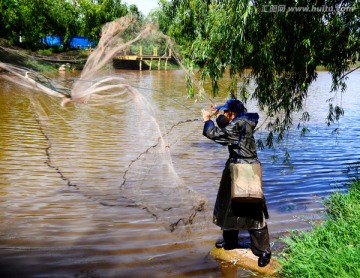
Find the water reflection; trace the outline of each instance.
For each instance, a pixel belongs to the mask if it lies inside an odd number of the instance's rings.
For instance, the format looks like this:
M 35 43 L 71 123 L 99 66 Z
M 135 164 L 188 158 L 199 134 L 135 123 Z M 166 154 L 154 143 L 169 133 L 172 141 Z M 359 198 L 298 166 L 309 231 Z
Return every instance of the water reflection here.
M 178 71 L 118 71 L 120 75 L 133 85 L 153 103 L 159 125 L 166 131 L 164 152 L 170 152 L 171 162 L 182 183 L 207 200 L 207 204 L 202 212 L 197 215 L 190 230 L 185 226 L 173 234 L 165 227 L 166 219 L 159 219 L 136 198 L 125 198 L 120 189 L 129 164 L 151 145 L 137 140 L 132 128 L 137 124 L 130 120 L 137 118 L 129 105 L 79 106 L 60 107 L 58 101 L 48 96 L 35 93 L 36 98 L 47 113 L 41 130 L 28 96 L 33 93 L 0 79 L 0 130 L 1 134 L 0 185 L 0 252 L 1 256 L 0 273 L 4 276 L 71 276 L 96 277 L 140 277 L 144 276 L 205 277 L 213 276 L 228 277 L 246 277 L 250 273 L 225 264 L 219 264 L 207 255 L 221 231 L 208 220 L 211 215 L 221 174 L 227 155 L 227 149 L 211 142 L 201 135 L 202 125 L 200 118 L 200 109 L 208 104 L 206 100 L 196 103 L 186 97 L 183 73 Z M 310 133 L 305 137 L 299 137 L 296 130 L 292 131 L 285 143 L 291 154 L 291 165 L 281 164 L 284 157 L 283 149 L 258 151 L 263 165 L 264 189 L 270 212 L 269 228 L 272 244 L 276 247 L 280 245 L 278 238 L 291 229 L 309 229 L 311 221 L 322 219 L 322 198 L 348 181 L 348 170 L 356 167 L 359 160 L 359 147 L 356 141 L 360 131 L 357 124 L 360 120 L 356 85 L 360 79 L 358 70 L 350 76 L 348 90 L 339 102 L 345 107 L 345 116 L 339 123 L 340 134 L 332 135 L 333 127 L 326 127 L 325 119 L 330 87 L 330 76 L 325 72 L 320 72 L 318 80 L 311 89 L 307 109 L 313 116 L 309 125 Z M 158 203 L 155 207 L 162 205 L 166 208 L 174 207 L 177 201 L 171 196 L 177 189 L 169 186 L 170 190 L 164 195 L 150 187 L 132 193 L 141 193 L 145 201 L 157 199 Z M 149 175 L 141 181 L 143 185 L 159 183 L 165 188 L 171 181 Z M 227 96 L 223 95 L 214 100 L 220 104 Z M 255 136 L 265 138 L 265 129 Z M 148 132 L 151 143 L 156 139 Z M 255 106 L 249 104 L 249 110 L 256 110 Z M 245 232 L 243 238 L 246 243 L 247 237 Z

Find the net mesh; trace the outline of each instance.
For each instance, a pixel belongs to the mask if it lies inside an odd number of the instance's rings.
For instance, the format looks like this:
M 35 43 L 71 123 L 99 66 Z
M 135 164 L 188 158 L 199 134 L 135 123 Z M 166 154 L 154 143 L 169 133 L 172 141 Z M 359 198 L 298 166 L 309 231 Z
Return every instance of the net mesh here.
M 50 96 L 61 99 L 61 106 L 67 106 L 83 104 L 90 106 L 97 106 L 106 105 L 131 107 L 133 112 L 128 116 L 136 118 L 128 135 L 123 135 L 137 140 L 137 150 L 129 150 L 129 160 L 122 165 L 124 170 L 122 175 L 118 177 L 118 198 L 102 198 L 97 190 L 93 190 L 88 194 L 91 198 L 104 205 L 113 206 L 123 205 L 117 200 L 124 198 L 131 201 L 127 203 L 145 210 L 165 226 L 171 232 L 183 227 L 194 223 L 195 219 L 200 219 L 200 214 L 205 210 L 207 199 L 185 184 L 178 175 L 172 162 L 170 151 L 168 147 L 170 138 L 179 138 L 180 134 L 175 134 L 175 129 L 166 130 L 155 109 L 150 98 L 128 84 L 125 79 L 109 70 L 113 57 L 120 51 L 155 32 L 159 34 L 154 25 L 148 25 L 128 40 L 124 39 L 125 34 L 135 19 L 130 16 L 109 23 L 104 26 L 99 44 L 89 57 L 78 79 L 72 83 L 61 83 L 47 77 L 28 67 L 23 61 L 29 57 L 4 48 L 1 49 L 0 61 L 1 76 L 24 87 L 45 93 Z M 56 139 L 48 125 L 49 118 L 46 109 L 32 95 L 30 99 L 35 113 L 45 137 L 49 140 L 49 144 L 56 144 Z M 61 173 L 61 168 L 56 165 L 56 154 L 49 149 L 49 165 Z M 68 181 L 68 185 L 78 186 Z M 166 36 L 162 35 L 164 39 L 170 41 Z M 174 50 L 175 58 L 179 59 Z M 61 113 L 67 113 L 65 108 Z M 6 56 L 9 52 L 11 57 Z

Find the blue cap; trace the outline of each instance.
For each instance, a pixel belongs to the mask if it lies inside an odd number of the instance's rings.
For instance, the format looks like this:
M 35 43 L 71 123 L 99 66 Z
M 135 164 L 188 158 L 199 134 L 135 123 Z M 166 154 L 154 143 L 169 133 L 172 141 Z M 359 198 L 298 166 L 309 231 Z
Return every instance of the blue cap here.
M 225 110 L 237 113 L 238 114 L 244 113 L 245 112 L 245 108 L 242 102 L 237 99 L 229 99 L 224 105 L 220 106 L 216 106 L 216 109 L 219 110 Z

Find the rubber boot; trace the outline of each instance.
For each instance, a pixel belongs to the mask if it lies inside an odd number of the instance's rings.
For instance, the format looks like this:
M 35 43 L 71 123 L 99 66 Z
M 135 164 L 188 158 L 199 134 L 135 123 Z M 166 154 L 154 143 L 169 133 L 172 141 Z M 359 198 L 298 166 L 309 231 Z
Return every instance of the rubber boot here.
M 223 233 L 223 237 L 225 242 L 224 247 L 225 250 L 232 250 L 238 248 L 238 230 L 224 230 Z

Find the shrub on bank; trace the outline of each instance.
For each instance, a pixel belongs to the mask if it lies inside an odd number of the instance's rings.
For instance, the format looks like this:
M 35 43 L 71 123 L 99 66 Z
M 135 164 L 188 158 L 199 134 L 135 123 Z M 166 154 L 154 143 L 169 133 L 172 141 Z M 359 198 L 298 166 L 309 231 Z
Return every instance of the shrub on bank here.
M 346 277 L 360 277 L 360 181 L 358 180 L 350 185 L 348 192 L 344 193 L 337 192 L 332 194 L 325 203 L 327 210 L 327 218 L 322 224 L 315 226 L 311 232 L 306 232 L 294 233 L 288 238 L 284 240 L 287 244 L 282 261 L 282 266 L 281 275 L 284 277 L 317 277 L 321 278 Z

